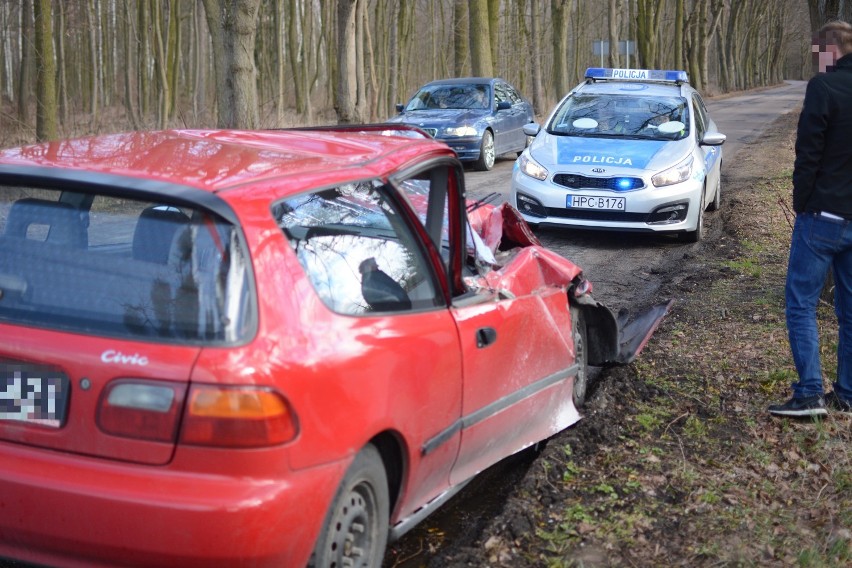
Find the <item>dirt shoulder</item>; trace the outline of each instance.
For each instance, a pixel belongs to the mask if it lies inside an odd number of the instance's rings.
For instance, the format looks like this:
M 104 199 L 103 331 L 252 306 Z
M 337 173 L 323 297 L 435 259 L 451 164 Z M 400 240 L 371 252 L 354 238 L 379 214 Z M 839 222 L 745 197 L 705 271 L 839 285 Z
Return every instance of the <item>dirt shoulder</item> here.
M 440 533 L 425 545 L 421 566 L 766 566 L 842 566 L 852 562 L 852 419 L 832 416 L 821 422 L 777 420 L 766 414 L 766 405 L 786 398 L 795 375 L 786 339 L 783 291 L 792 220 L 783 203 L 790 203 L 790 181 L 796 113 L 791 113 L 774 122 L 757 142 L 745 147 L 723 176 L 723 208 L 709 217 L 709 237 L 666 270 L 660 298 L 673 297 L 677 302 L 640 358 L 630 366 L 608 370 L 593 387 L 581 422 L 550 441 L 520 476 L 504 506 L 486 519 L 476 519 L 483 527 L 473 544 L 442 548 Z M 819 309 L 826 374 L 835 377 L 836 318 L 827 303 Z

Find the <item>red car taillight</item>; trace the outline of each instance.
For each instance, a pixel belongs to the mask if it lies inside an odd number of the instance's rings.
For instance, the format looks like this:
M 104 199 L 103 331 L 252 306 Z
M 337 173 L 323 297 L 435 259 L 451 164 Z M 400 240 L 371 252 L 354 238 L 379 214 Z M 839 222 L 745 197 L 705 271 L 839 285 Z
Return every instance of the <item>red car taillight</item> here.
M 279 444 L 292 440 L 297 434 L 296 419 L 285 399 L 274 390 L 258 387 L 230 387 L 211 385 L 193 385 L 190 390 L 179 442 L 187 444 L 222 447 L 259 447 Z
M 186 388 L 186 384 L 161 381 L 146 381 L 131 379 L 119 379 L 108 384 L 102 394 L 96 420 L 100 429 L 109 434 L 131 438 L 163 442 L 175 442 L 178 425 Z

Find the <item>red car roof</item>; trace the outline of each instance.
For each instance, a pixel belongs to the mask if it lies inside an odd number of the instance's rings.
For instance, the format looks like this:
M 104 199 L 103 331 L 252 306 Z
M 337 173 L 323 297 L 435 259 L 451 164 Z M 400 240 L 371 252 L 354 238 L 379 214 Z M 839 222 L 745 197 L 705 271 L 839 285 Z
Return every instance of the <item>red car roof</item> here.
M 431 152 L 441 155 L 454 155 L 448 147 L 430 139 L 383 135 L 379 133 L 352 130 L 308 129 L 303 130 L 255 131 L 220 130 L 175 130 L 121 133 L 69 140 L 61 140 L 23 147 L 0 150 L 0 164 L 36 166 L 115 174 L 175 183 L 215 191 L 272 178 L 300 176 L 316 179 L 326 174 L 335 179 L 340 170 L 364 169 L 366 174 L 379 175 L 403 165 L 415 157 Z

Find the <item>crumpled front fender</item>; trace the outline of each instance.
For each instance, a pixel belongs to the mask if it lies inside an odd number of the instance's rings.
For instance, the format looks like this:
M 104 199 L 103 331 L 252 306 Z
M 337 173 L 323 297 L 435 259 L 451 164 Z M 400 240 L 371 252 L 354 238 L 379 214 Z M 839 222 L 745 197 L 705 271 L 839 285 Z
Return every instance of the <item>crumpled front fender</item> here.
M 575 285 L 584 280 L 581 268 L 569 260 L 543 246 L 517 211 L 508 202 L 495 206 L 483 203 L 474 203 L 469 208 L 468 215 L 471 226 L 496 263 L 484 266 L 478 278 L 469 280 L 472 285 L 499 291 L 508 296 L 520 296 L 534 293 L 538 290 L 555 286 L 565 289 L 571 303 L 583 310 L 586 328 L 588 364 L 595 366 L 621 365 L 630 363 L 637 357 L 673 304 L 673 299 L 652 306 L 632 318 L 628 310 L 622 310 L 617 314 L 593 298 L 587 281 L 586 292 L 574 294 Z
M 606 306 L 596 301 L 588 295 L 575 300 L 576 305 L 583 310 L 586 323 L 588 364 L 595 366 L 623 365 L 632 362 L 639 354 L 645 346 L 674 302 L 670 300 L 654 305 L 632 318 L 627 310 L 622 310 L 616 315 Z

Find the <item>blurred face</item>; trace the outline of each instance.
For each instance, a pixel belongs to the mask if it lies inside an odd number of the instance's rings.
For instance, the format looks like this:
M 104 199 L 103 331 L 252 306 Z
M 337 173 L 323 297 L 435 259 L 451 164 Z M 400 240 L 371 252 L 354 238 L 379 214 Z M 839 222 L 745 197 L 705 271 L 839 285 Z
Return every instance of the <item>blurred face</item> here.
M 835 62 L 843 55 L 839 46 L 834 44 L 831 39 L 823 36 L 818 36 L 813 39 L 811 48 L 812 54 L 812 60 L 819 72 L 826 72 L 829 66 L 834 66 Z

